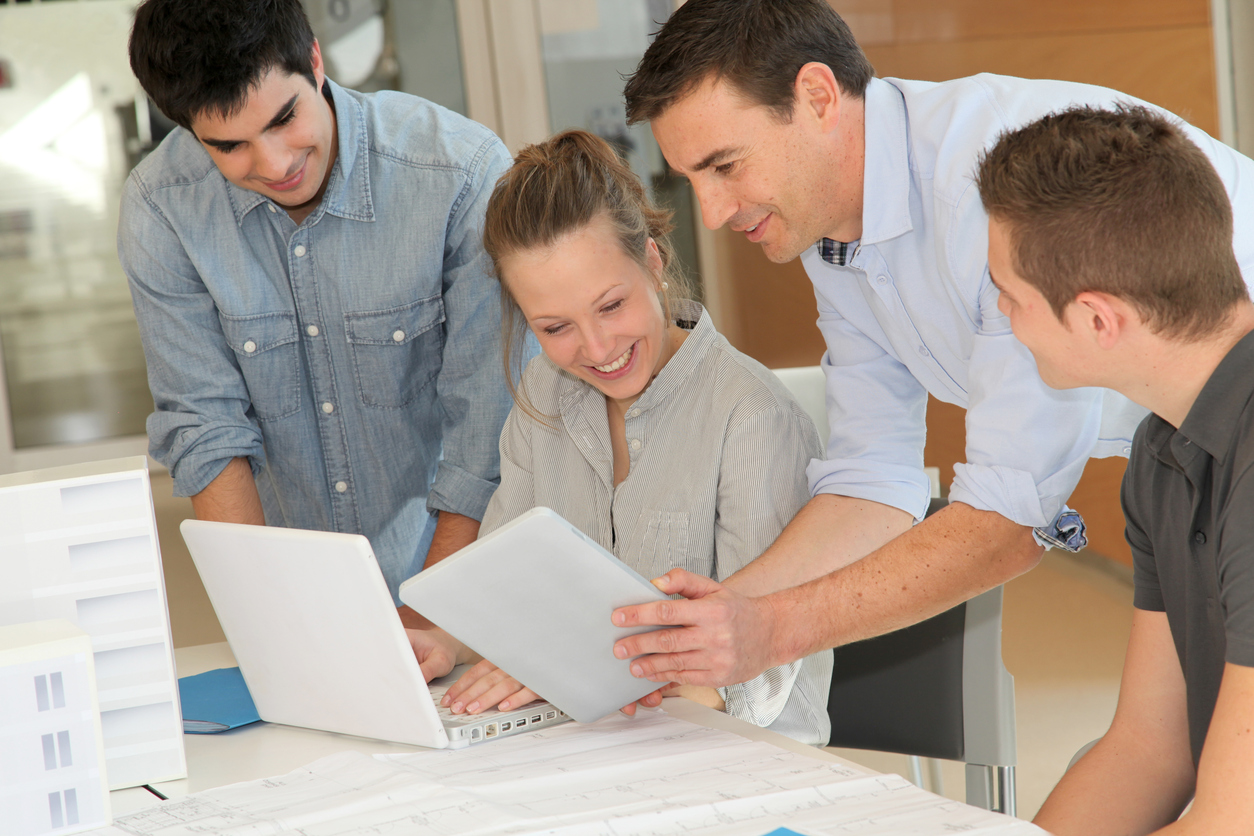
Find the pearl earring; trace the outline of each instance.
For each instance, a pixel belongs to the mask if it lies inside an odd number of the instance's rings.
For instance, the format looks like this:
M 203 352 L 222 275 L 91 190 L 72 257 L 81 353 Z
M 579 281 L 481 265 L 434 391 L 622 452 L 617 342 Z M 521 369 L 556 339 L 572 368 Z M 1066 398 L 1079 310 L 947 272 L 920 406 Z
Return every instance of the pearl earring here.
M 668 289 L 669 285 L 667 282 L 663 281 L 660 287 L 664 290 Z

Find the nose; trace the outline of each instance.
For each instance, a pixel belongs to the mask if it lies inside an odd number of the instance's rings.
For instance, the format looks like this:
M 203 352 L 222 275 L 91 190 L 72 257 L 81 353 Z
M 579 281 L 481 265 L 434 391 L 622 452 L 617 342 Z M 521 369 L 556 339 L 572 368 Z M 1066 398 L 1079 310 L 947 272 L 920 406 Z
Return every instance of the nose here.
M 286 145 L 276 141 L 268 141 L 263 140 L 253 143 L 253 171 L 259 177 L 271 182 L 283 181 L 291 173 L 291 168 L 294 162 L 293 155 Z
M 703 223 L 709 230 L 716 230 L 721 227 L 736 213 L 736 202 L 722 187 L 707 178 L 693 178 L 691 182 L 699 204 Z
M 617 358 L 611 355 L 615 350 L 613 338 L 605 334 L 601 328 L 593 326 L 583 329 L 584 341 L 583 350 L 585 355 L 592 365 L 603 365 Z

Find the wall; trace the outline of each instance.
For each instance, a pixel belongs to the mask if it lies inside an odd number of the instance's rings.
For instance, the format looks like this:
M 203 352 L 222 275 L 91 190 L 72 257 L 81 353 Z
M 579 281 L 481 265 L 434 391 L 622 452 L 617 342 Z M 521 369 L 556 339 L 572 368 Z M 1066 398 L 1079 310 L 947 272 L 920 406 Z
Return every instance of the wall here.
M 983 72 L 1078 81 L 1115 88 L 1164 107 L 1217 136 L 1219 119 L 1208 0 L 1054 0 L 1050 2 L 1006 2 L 1002 0 L 828 0 L 849 23 L 879 75 L 938 81 Z M 825 350 L 817 328 L 812 290 L 799 262 L 775 266 L 741 236 L 722 229 L 707 238 L 706 252 L 716 259 L 721 282 L 715 293 L 721 328 L 738 347 L 772 367 L 814 364 Z M 1088 520 L 1091 550 L 1126 563 L 1132 560 L 1124 539 L 1117 491 L 1126 461 L 1122 459 L 1091 460 L 1071 502 Z M 954 462 L 964 460 L 964 409 L 929 400 L 926 464 L 941 467 L 943 485 L 952 480 Z

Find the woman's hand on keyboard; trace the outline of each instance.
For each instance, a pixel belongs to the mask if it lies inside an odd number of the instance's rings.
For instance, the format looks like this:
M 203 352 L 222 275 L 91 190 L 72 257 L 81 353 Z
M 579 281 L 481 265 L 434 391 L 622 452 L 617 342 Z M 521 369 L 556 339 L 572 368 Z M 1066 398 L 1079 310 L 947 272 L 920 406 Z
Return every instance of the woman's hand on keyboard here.
M 477 714 L 496 706 L 501 710 L 509 710 L 522 706 L 540 697 L 486 659 L 476 664 L 455 683 L 450 686 L 440 703 L 456 714 Z

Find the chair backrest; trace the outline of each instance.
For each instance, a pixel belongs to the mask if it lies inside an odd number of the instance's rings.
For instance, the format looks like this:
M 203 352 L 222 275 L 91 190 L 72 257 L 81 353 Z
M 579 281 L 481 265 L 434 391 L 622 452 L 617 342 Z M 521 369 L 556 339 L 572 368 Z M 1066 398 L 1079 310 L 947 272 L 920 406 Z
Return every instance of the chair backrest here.
M 821 367 L 813 366 L 773 369 L 774 373 L 785 385 L 814 422 L 825 450 L 829 437 L 829 427 L 827 415 L 826 392 L 826 379 Z
M 923 622 L 886 635 L 836 648 L 828 708 L 832 729 L 829 745 L 964 761 L 967 765 L 967 802 L 1014 814 L 1013 768 L 1016 764 L 1014 681 L 1002 662 L 1001 625 L 1003 590 L 998 587 Z M 932 511 L 945 504 L 945 500 L 933 500 Z
M 1015 713 L 1013 680 L 1001 660 L 1002 589 L 998 587 L 935 617 L 899 631 L 834 649 L 835 663 L 828 707 L 832 728 L 830 745 L 957 760 L 968 764 L 968 801 L 992 808 L 993 793 L 984 774 L 978 776 L 981 787 L 974 787 L 973 766 L 1010 771 L 1009 800 L 1003 795 L 1001 807 L 1013 809 L 1013 770 L 1016 760 Z M 774 370 L 814 421 L 826 446 L 829 436 L 826 406 L 826 380 L 820 366 Z M 928 515 L 945 506 L 946 500 L 933 498 Z

